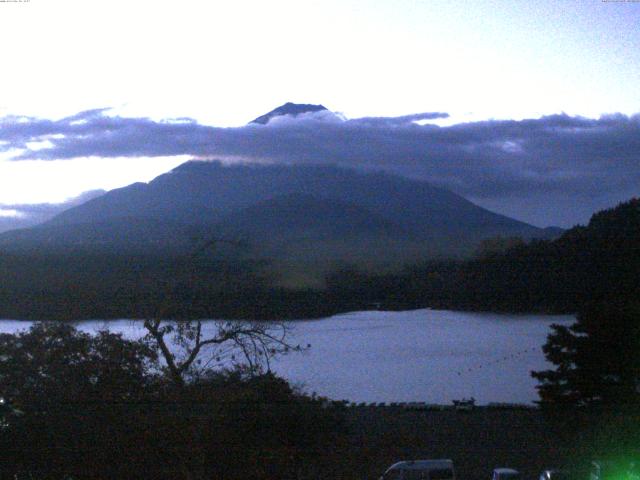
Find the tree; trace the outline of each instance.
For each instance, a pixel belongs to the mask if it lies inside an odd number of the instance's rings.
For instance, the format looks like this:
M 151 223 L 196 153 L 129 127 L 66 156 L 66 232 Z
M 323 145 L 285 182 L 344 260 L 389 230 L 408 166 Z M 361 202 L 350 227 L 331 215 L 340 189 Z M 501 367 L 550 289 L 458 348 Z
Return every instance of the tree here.
M 323 400 L 305 396 L 271 373 L 256 375 L 273 355 L 288 348 L 276 326 L 267 323 L 209 322 L 177 322 L 147 321 L 169 351 L 178 378 L 179 388 L 167 388 L 159 374 L 161 370 L 155 350 L 144 340 L 132 341 L 107 332 L 90 334 L 79 331 L 66 323 L 35 323 L 29 330 L 0 336 L 0 478 L 93 479 L 136 479 L 141 477 L 159 479 L 248 478 L 295 478 L 299 469 L 319 466 L 318 454 L 331 445 L 342 430 L 341 409 L 329 407 Z M 197 361 L 226 351 L 232 356 L 237 348 L 241 352 L 235 363 L 249 368 L 226 371 L 214 367 L 208 376 L 206 365 L 197 365 Z M 165 373 L 170 375 L 169 367 L 164 365 Z
M 35 405 L 42 407 L 45 403 L 102 400 L 127 400 L 141 390 L 149 380 L 151 372 L 157 364 L 157 354 L 142 342 L 126 340 L 119 334 L 101 331 L 94 335 L 79 331 L 69 324 L 54 322 L 34 323 L 29 330 L 13 334 L 0 334 L 0 396 L 16 406 Z
M 480 242 L 474 253 L 475 257 L 487 260 L 498 255 L 503 254 L 516 247 L 521 247 L 525 245 L 525 242 L 522 237 L 515 236 L 511 237 L 504 237 L 499 235 L 497 236 L 483 239 Z
M 270 370 L 270 359 L 293 350 L 301 350 L 301 346 L 293 346 L 287 342 L 287 328 L 284 322 L 213 320 L 204 321 L 187 319 L 167 320 L 168 312 L 173 311 L 174 304 L 184 303 L 187 298 L 191 304 L 208 303 L 197 290 L 200 285 L 207 283 L 206 274 L 211 268 L 212 250 L 221 244 L 228 244 L 234 247 L 247 247 L 243 242 L 213 238 L 205 240 L 191 252 L 177 259 L 172 269 L 173 282 L 166 283 L 163 299 L 154 316 L 144 320 L 144 326 L 148 333 L 145 339 L 155 346 L 164 362 L 165 371 L 176 386 L 184 386 L 186 380 L 210 373 L 216 369 L 247 367 L 250 372 L 259 373 Z M 258 281 L 257 276 L 250 275 L 245 281 Z
M 640 303 L 636 301 L 601 301 L 589 305 L 578 314 L 576 322 L 570 326 L 552 325 L 553 330 L 543 348 L 546 358 L 557 367 L 553 370 L 532 372 L 532 376 L 540 381 L 538 388 L 541 405 L 546 406 L 609 406 L 640 405 Z
M 5 418 L 0 430 L 0 478 L 12 478 L 20 472 L 34 472 L 37 478 L 125 478 L 120 473 L 137 461 L 146 460 L 135 451 L 149 422 L 144 422 L 151 387 L 155 382 L 158 370 L 156 352 L 142 342 L 124 339 L 121 335 L 103 331 L 96 334 L 84 333 L 67 324 L 55 322 L 33 324 L 30 329 L 13 334 L 0 334 L 0 395 L 6 408 L 0 408 L 0 419 Z M 150 459 L 145 465 L 157 459 L 148 455 Z M 116 457 L 122 461 L 113 462 Z
M 213 320 L 208 321 L 196 320 L 168 321 L 158 318 L 145 320 L 144 325 L 148 332 L 147 339 L 155 345 L 164 361 L 168 377 L 178 386 L 183 386 L 187 379 L 205 375 L 216 369 L 246 366 L 250 372 L 259 373 L 270 370 L 270 362 L 273 357 L 294 350 L 302 350 L 300 346 L 290 345 L 287 341 L 287 328 L 284 323 Z

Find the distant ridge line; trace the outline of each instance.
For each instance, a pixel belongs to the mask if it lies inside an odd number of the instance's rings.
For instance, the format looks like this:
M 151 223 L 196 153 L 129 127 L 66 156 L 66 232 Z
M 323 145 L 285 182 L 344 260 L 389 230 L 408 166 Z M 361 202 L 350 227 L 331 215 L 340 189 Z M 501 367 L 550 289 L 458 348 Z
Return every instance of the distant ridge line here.
M 290 115 L 295 116 L 306 113 L 311 113 L 321 111 L 328 111 L 327 108 L 320 104 L 299 104 L 288 102 L 257 118 L 248 123 L 253 124 L 261 124 L 265 125 L 274 118 L 279 116 Z

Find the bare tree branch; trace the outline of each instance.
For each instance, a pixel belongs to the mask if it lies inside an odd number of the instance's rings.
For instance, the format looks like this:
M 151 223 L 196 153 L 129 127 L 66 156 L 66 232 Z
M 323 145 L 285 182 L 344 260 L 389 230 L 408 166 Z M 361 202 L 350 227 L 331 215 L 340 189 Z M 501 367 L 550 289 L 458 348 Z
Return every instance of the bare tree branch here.
M 295 347 L 287 343 L 288 326 L 284 323 L 213 320 L 182 320 L 170 321 L 164 319 L 171 305 L 171 299 L 175 292 L 167 291 L 159 311 L 154 318 L 146 319 L 143 324 L 148 332 L 147 338 L 155 343 L 165 361 L 169 376 L 176 385 L 183 386 L 189 375 L 205 373 L 214 358 L 219 368 L 224 368 L 225 357 L 231 356 L 231 364 L 227 363 L 226 367 L 236 367 L 243 364 L 248 366 L 251 372 L 258 373 L 265 369 L 270 370 L 272 358 L 293 351 L 301 351 L 300 346 Z M 243 243 L 230 240 L 211 239 L 206 241 L 176 263 L 176 272 L 183 271 L 190 279 L 190 285 L 196 281 L 195 266 L 196 257 L 220 242 L 243 247 Z M 235 351 L 243 358 L 242 363 L 236 360 Z M 195 372 L 195 366 L 204 364 L 199 372 Z M 210 327 L 207 332 L 203 331 L 203 326 Z

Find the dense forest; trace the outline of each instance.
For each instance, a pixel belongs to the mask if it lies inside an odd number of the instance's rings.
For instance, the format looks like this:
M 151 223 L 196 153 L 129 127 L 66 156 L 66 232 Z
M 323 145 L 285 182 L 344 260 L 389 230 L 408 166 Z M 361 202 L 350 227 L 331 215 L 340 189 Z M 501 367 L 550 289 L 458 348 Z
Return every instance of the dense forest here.
M 268 276 L 261 274 L 263 268 L 259 263 L 248 261 L 229 261 L 219 258 L 203 256 L 196 259 L 178 256 L 143 255 L 131 256 L 106 253 L 76 254 L 16 254 L 0 256 L 0 318 L 54 320 L 133 318 L 245 318 L 270 319 L 282 317 L 305 317 L 320 316 L 331 312 L 322 302 L 322 293 L 311 291 L 295 291 L 274 287 Z
M 0 253 L 0 318 L 24 319 L 145 318 L 247 318 L 258 319 L 319 317 L 342 311 L 373 308 L 396 309 L 429 307 L 435 308 L 519 312 L 574 313 L 586 302 L 599 298 L 630 298 L 638 294 L 640 271 L 640 200 L 633 199 L 614 208 L 595 214 L 587 226 L 574 227 L 555 240 L 538 240 L 527 243 L 514 239 L 496 239 L 484 243 L 474 258 L 463 261 L 436 261 L 410 266 L 396 273 L 371 273 L 346 265 L 326 276 L 324 288 L 295 289 L 280 287 L 267 262 L 222 254 L 219 249 L 198 247 L 190 254 L 140 254 L 132 255 L 91 251 Z
M 337 302 L 351 300 L 361 305 L 378 301 L 387 308 L 425 307 L 515 312 L 572 313 L 579 311 L 585 304 L 607 298 L 636 298 L 640 292 L 640 199 L 633 199 L 612 209 L 595 213 L 587 226 L 577 226 L 567 231 L 558 240 L 539 240 L 526 243 L 517 239 L 505 239 L 486 242 L 473 259 L 465 261 L 441 261 L 410 267 L 400 274 L 367 275 L 348 268 L 328 278 L 328 292 Z

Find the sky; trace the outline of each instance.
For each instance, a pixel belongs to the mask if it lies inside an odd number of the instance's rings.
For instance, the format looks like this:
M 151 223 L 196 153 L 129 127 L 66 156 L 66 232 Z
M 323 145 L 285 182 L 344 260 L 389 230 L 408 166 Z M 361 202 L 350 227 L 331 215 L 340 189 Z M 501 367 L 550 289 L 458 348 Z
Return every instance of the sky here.
M 34 0 L 0 3 L 0 39 L 3 46 L 0 106 L 0 220 L 26 221 L 36 211 L 52 212 L 96 192 L 149 180 L 190 158 L 290 163 L 331 163 L 363 169 L 377 169 L 435 183 L 492 210 L 541 226 L 584 224 L 592 213 L 640 193 L 640 2 L 589 0 L 428 0 L 358 1 L 354 0 L 292 1 L 143 1 Z M 322 104 L 340 116 L 310 115 L 257 126 L 245 123 L 287 101 Z

